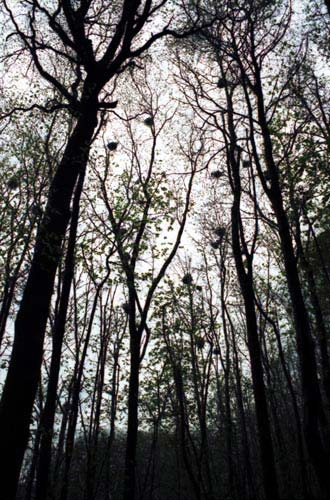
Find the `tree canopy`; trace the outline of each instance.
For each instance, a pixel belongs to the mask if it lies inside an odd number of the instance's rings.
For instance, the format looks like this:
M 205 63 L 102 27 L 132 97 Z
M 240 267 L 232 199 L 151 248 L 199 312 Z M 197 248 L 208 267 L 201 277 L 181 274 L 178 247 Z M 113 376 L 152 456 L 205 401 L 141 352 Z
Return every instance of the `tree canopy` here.
M 234 0 L 215 1 L 147 0 L 2 0 L 0 22 L 3 39 L 0 56 L 0 223 L 2 234 L 0 250 L 0 328 L 1 366 L 0 440 L 3 466 L 0 497 L 6 500 L 194 499 L 199 500 L 327 500 L 330 495 L 330 344 L 330 256 L 329 251 L 330 153 L 329 2 Z

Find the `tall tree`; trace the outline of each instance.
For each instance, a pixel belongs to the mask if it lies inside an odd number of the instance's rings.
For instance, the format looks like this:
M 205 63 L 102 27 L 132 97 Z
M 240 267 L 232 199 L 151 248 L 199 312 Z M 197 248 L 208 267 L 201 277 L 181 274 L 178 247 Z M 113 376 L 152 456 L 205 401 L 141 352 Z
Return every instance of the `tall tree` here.
M 63 107 L 75 117 L 75 124 L 55 173 L 50 187 L 47 204 L 38 232 L 31 266 L 15 323 L 15 335 L 11 359 L 1 401 L 0 418 L 0 440 L 2 444 L 3 470 L 3 499 L 14 499 L 22 462 L 28 439 L 29 424 L 40 373 L 43 351 L 43 342 L 56 271 L 62 251 L 62 243 L 70 217 L 71 200 L 78 176 L 84 174 L 94 133 L 97 127 L 99 110 L 113 109 L 117 104 L 108 100 L 114 89 L 106 90 L 105 86 L 129 66 L 157 40 L 165 35 L 182 36 L 171 29 L 171 21 L 165 21 L 165 27 L 150 35 L 151 29 L 146 30 L 146 23 L 154 20 L 158 11 L 162 16 L 162 10 L 169 2 L 125 0 L 114 5 L 106 1 L 82 0 L 75 2 L 67 0 L 44 4 L 36 0 L 22 2 L 18 5 L 8 0 L 3 1 L 4 10 L 13 27 L 12 37 L 16 36 L 18 53 L 29 57 L 41 77 L 57 91 L 58 99 L 44 105 L 35 104 L 30 107 L 39 108 L 49 112 Z M 61 79 L 57 70 L 59 64 L 66 69 Z

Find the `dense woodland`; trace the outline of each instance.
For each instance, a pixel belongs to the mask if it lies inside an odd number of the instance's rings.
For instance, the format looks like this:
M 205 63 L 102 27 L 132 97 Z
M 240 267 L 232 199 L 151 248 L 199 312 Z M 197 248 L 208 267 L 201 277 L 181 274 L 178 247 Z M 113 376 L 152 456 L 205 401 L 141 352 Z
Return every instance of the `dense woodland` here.
M 0 310 L 1 395 L 0 413 L 0 500 L 328 500 L 330 494 L 330 2 L 317 0 L 2 0 L 0 7 L 0 213 Z

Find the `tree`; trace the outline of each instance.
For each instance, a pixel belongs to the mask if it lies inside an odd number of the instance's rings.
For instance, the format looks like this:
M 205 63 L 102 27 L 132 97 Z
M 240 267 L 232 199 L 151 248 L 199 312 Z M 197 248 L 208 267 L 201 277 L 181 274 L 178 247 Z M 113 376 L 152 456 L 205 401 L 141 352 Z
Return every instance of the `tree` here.
M 6 454 L 3 497 L 16 498 L 47 500 L 84 500 L 175 498 L 215 499 L 327 498 L 329 403 L 329 170 L 329 25 L 326 4 L 319 0 L 297 12 L 289 2 L 264 0 L 234 0 L 181 4 L 167 0 L 141 2 L 100 0 L 6 0 L 0 4 L 5 72 L 1 80 L 0 171 L 0 208 L 2 236 L 0 246 L 0 290 L 1 386 L 4 390 L 1 436 Z M 188 35 L 182 42 L 154 45 L 155 37 Z M 13 347 L 7 383 L 4 376 Z M 16 429 L 8 431 L 9 417 Z
M 39 378 L 43 349 L 43 342 L 55 276 L 62 250 L 63 239 L 70 217 L 70 208 L 72 197 L 79 175 L 84 175 L 94 134 L 97 127 L 99 110 L 113 109 L 117 103 L 108 101 L 108 97 L 113 95 L 113 89 L 106 91 L 105 86 L 128 67 L 158 39 L 167 35 L 182 36 L 171 29 L 169 23 L 162 29 L 149 36 L 145 29 L 147 21 L 154 19 L 156 13 L 162 9 L 167 2 L 154 3 L 147 0 L 142 6 L 140 2 L 127 0 L 112 7 L 106 2 L 83 0 L 74 3 L 66 0 L 47 6 L 36 0 L 32 2 L 25 1 L 14 7 L 10 1 L 4 0 L 4 10 L 13 27 L 19 53 L 27 55 L 42 78 L 56 91 L 57 99 L 44 105 L 34 104 L 31 108 L 39 108 L 48 112 L 64 108 L 75 117 L 75 124 L 51 183 L 47 203 L 37 236 L 32 262 L 15 324 L 15 335 L 11 359 L 1 401 L 0 420 L 2 451 L 5 462 L 3 492 L 5 498 L 14 498 L 28 436 L 29 423 Z M 60 61 L 68 71 L 69 77 L 58 78 L 56 68 Z M 100 17 L 106 15 L 109 22 L 100 24 Z M 46 42 L 42 33 L 45 29 L 49 37 Z M 94 15 L 92 23 L 89 14 L 93 9 Z M 139 38 L 142 33 L 146 34 L 147 40 Z
M 122 305 L 128 318 L 130 365 L 128 388 L 128 413 L 125 469 L 124 498 L 128 500 L 135 498 L 136 486 L 136 452 L 138 432 L 138 416 L 140 377 L 141 364 L 146 354 L 152 331 L 148 325 L 148 316 L 156 290 L 173 260 L 180 245 L 188 214 L 197 161 L 199 152 L 189 159 L 189 165 L 177 204 L 173 203 L 166 170 L 157 159 L 157 149 L 162 133 L 174 120 L 175 113 L 170 108 L 166 113 L 164 102 L 162 106 L 164 119 L 158 124 L 160 94 L 154 91 L 148 82 L 147 69 L 143 73 L 143 83 L 134 80 L 137 92 L 142 98 L 143 111 L 148 114 L 142 123 L 151 137 L 140 143 L 129 118 L 126 127 L 129 143 L 127 147 L 129 162 L 120 177 L 116 192 L 111 192 L 111 150 L 106 156 L 102 175 L 97 161 L 94 170 L 100 184 L 101 196 L 105 206 L 113 240 L 125 285 L 125 294 L 126 302 Z M 161 224 L 167 224 L 174 240 L 172 245 L 159 241 Z
M 329 494 L 329 480 L 327 472 L 329 457 L 323 442 L 322 434 L 326 424 L 322 399 L 319 384 L 314 342 L 308 311 L 305 301 L 292 238 L 290 224 L 284 204 L 283 189 L 280 165 L 281 161 L 276 155 L 272 128 L 284 91 L 293 77 L 296 66 L 291 66 L 285 80 L 280 83 L 275 82 L 271 100 L 267 100 L 264 79 L 270 64 L 269 56 L 281 58 L 279 51 L 289 29 L 291 17 L 291 5 L 273 5 L 266 1 L 258 1 L 246 4 L 234 3 L 219 11 L 223 16 L 217 28 L 208 30 L 204 35 L 207 44 L 212 47 L 215 59 L 220 47 L 225 47 L 225 57 L 232 70 L 218 81 L 218 88 L 241 88 L 246 115 L 245 125 L 249 131 L 246 153 L 251 152 L 262 188 L 269 200 L 276 219 L 287 283 L 294 315 L 297 349 L 300 361 L 302 390 L 304 401 L 304 433 L 309 454 L 324 496 Z M 263 140 L 260 144 L 258 133 Z M 247 43 L 242 45 L 243 38 Z M 271 23 L 277 17 L 277 22 Z

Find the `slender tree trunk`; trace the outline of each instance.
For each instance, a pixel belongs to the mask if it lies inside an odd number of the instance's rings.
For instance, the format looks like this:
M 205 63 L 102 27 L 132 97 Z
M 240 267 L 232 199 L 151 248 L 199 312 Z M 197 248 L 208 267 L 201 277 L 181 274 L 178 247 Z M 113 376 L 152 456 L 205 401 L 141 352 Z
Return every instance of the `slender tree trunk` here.
M 113 366 L 113 371 L 111 385 L 111 392 L 110 417 L 110 421 L 109 436 L 107 441 L 107 445 L 105 457 L 101 469 L 101 473 L 105 466 L 105 477 L 104 484 L 105 496 L 104 500 L 105 500 L 111 497 L 110 490 L 110 462 L 112 446 L 115 438 L 115 433 L 116 429 L 115 426 L 116 422 L 118 390 L 120 375 L 119 355 L 120 353 L 120 342 L 118 336 L 117 339 L 118 344 L 115 348 L 113 356 L 114 361 Z
M 52 474 L 52 478 L 51 482 L 52 486 L 51 492 L 49 492 L 49 497 L 53 500 L 58 498 L 58 493 L 60 490 L 61 485 L 57 483 L 60 472 L 61 467 L 64 457 L 64 450 L 66 431 L 68 423 L 69 417 L 69 411 L 71 398 L 72 388 L 72 382 L 70 385 L 67 401 L 63 407 L 63 412 L 59 434 L 56 452 Z
M 15 334 L 11 359 L 1 401 L 0 412 L 0 436 L 2 465 L 2 500 L 15 500 L 21 467 L 29 435 L 29 426 L 42 363 L 44 337 L 56 272 L 61 254 L 63 240 L 70 216 L 70 204 L 77 177 L 86 167 L 91 140 L 97 121 L 97 104 L 96 99 L 83 111 L 69 140 L 51 185 L 48 201 L 43 220 L 37 235 L 33 259 L 15 324 Z
M 268 409 L 267 404 L 261 356 L 261 348 L 259 340 L 256 316 L 254 304 L 254 299 L 253 284 L 250 275 L 244 271 L 239 242 L 239 230 L 238 207 L 234 201 L 232 216 L 233 246 L 237 272 L 244 301 L 245 309 L 248 344 L 251 368 L 258 432 L 265 494 L 267 500 L 278 500 L 278 489 L 275 462 Z
M 225 286 L 226 278 L 226 269 L 223 256 L 221 256 L 221 314 L 225 344 L 225 361 L 221 355 L 221 362 L 224 374 L 225 390 L 225 407 L 226 413 L 225 422 L 228 462 L 229 490 L 234 498 L 236 498 L 237 486 L 235 479 L 235 472 L 233 460 L 233 429 L 232 420 L 231 397 L 231 385 L 230 381 L 231 367 L 230 344 L 228 334 L 226 315 Z
M 241 427 L 242 435 L 242 443 L 244 459 L 244 484 L 245 488 L 244 493 L 247 499 L 253 499 L 257 498 L 255 482 L 253 475 L 249 445 L 248 434 L 244 404 L 242 387 L 241 374 L 238 353 L 235 336 L 235 332 L 232 324 L 230 321 L 231 329 L 231 335 L 233 350 L 233 358 L 235 370 L 236 386 L 236 396 Z
M 34 227 L 34 223 L 32 223 L 23 248 L 21 255 L 13 273 L 10 283 L 6 282 L 2 299 L 2 303 L 0 311 L 0 348 L 2 343 L 6 328 L 8 318 L 13 299 L 15 295 L 15 289 L 21 268 L 23 264 L 24 260 L 29 248 L 31 242 L 31 238 Z
M 87 461 L 87 472 L 85 492 L 85 498 L 88 500 L 95 497 L 98 487 L 96 483 L 97 460 L 100 428 L 101 412 L 102 406 L 104 385 L 105 369 L 107 358 L 108 340 L 105 335 L 102 335 L 98 365 L 95 381 L 93 395 L 93 400 L 90 418 L 90 426 L 88 435 L 89 451 Z
M 295 390 L 290 372 L 286 362 L 282 344 L 281 335 L 277 324 L 261 306 L 258 306 L 260 311 L 271 325 L 274 331 L 277 341 L 279 358 L 281 365 L 287 384 L 292 403 L 295 420 L 296 430 L 295 434 L 297 442 L 297 454 L 300 467 L 301 483 L 301 487 L 303 498 L 306 499 L 310 496 L 307 478 L 307 472 L 305 454 L 303 436 L 303 432 L 296 393 Z
M 326 423 L 318 379 L 314 342 L 312 337 L 309 319 L 303 296 L 288 220 L 284 207 L 277 169 L 273 155 L 273 147 L 265 112 L 259 67 L 256 67 L 256 91 L 259 122 L 263 138 L 265 159 L 271 181 L 271 188 L 266 191 L 275 213 L 278 225 L 285 270 L 294 316 L 297 346 L 300 364 L 301 378 L 304 406 L 304 433 L 308 450 L 322 493 L 326 499 L 330 497 L 329 457 L 323 444 L 321 429 Z
M 201 490 L 199 481 L 196 479 L 196 475 L 190 457 L 189 449 L 187 445 L 187 435 L 189 432 L 189 428 L 187 422 L 187 417 L 185 405 L 185 397 L 182 376 L 182 370 L 180 365 L 174 360 L 172 360 L 172 364 L 178 407 L 179 440 L 183 463 L 192 488 L 193 496 L 196 500 L 201 500 Z
M 36 500 L 45 500 L 47 496 L 48 483 L 51 461 L 52 443 L 56 406 L 57 390 L 61 361 L 61 354 L 66 322 L 69 299 L 74 270 L 74 254 L 79 214 L 80 199 L 84 181 L 84 171 L 82 171 L 79 176 L 73 203 L 70 231 L 66 256 L 64 273 L 59 308 L 55 321 L 53 332 L 53 347 L 47 391 L 45 406 L 41 418 L 41 439 L 36 481 Z
M 123 500 L 135 500 L 135 489 L 136 479 L 135 475 L 136 465 L 136 453 L 138 424 L 138 403 L 139 381 L 140 359 L 140 341 L 133 333 L 130 340 L 130 370 L 129 385 L 128 408 L 128 419 L 126 445 L 125 466 L 124 491 Z
M 237 145 L 237 139 L 234 125 L 232 96 L 228 88 L 226 88 L 228 115 L 228 127 L 230 140 L 227 144 L 228 166 L 233 197 L 233 201 L 231 213 L 232 229 L 232 240 L 233 250 L 238 279 L 244 301 L 247 335 L 247 339 L 250 361 L 259 442 L 264 490 L 267 500 L 278 500 L 279 496 L 273 444 L 271 433 L 271 428 L 264 381 L 262 361 L 262 355 L 255 308 L 255 300 L 253 278 L 253 255 L 249 253 L 246 245 L 241 217 L 241 210 L 240 206 L 241 200 L 240 155 Z M 243 261 L 242 252 L 244 252 L 246 268 Z M 255 223 L 257 224 L 257 217 Z
M 37 465 L 38 457 L 39 446 L 40 442 L 41 432 L 40 424 L 39 426 L 36 434 L 35 441 L 33 448 L 33 453 L 31 458 L 30 463 L 29 471 L 27 479 L 25 492 L 24 496 L 24 500 L 31 500 L 32 496 L 34 481 L 35 473 Z
M 206 402 L 207 392 L 203 391 L 203 384 L 201 384 L 202 375 L 199 365 L 194 338 L 195 328 L 197 318 L 195 317 L 193 295 L 191 288 L 190 286 L 188 292 L 189 294 L 190 338 L 191 371 L 194 390 L 195 402 L 197 409 L 197 414 L 201 441 L 200 442 L 199 457 L 197 461 L 198 477 L 199 486 L 209 500 L 213 500 L 213 491 L 210 471 L 209 458 L 209 452 L 206 417 Z M 206 485 L 205 482 L 205 474 L 206 476 Z
M 85 339 L 83 349 L 79 363 L 77 367 L 77 371 L 73 386 L 67 435 L 66 440 L 63 479 L 60 496 L 60 500 L 67 500 L 69 483 L 69 477 L 73 454 L 75 433 L 78 419 L 79 403 L 79 399 L 81 390 L 81 386 L 85 362 L 91 334 L 99 295 L 105 282 L 109 275 L 109 268 L 106 276 L 97 287 L 90 316 Z
M 319 349 L 321 357 L 321 366 L 323 390 L 325 395 L 328 409 L 330 405 L 330 363 L 328 349 L 328 334 L 323 314 L 318 295 L 313 270 L 308 262 L 305 259 L 304 265 L 307 276 L 308 286 L 314 313 L 317 332 L 317 340 L 319 345 Z

